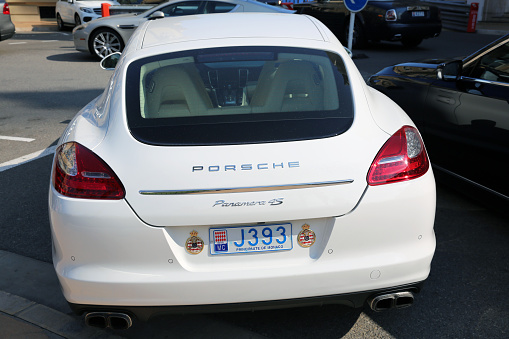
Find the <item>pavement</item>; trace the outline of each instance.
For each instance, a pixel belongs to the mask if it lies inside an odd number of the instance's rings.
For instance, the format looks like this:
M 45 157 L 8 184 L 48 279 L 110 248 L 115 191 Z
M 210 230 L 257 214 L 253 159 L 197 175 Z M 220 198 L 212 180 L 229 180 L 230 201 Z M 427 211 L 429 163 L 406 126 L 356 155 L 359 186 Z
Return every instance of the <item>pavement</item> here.
M 4 339 L 19 338 L 33 339 L 46 338 L 54 339 L 61 338 L 88 338 L 92 339 L 113 338 L 122 338 L 121 332 L 116 332 L 88 327 L 84 323 L 83 317 L 74 315 L 64 299 L 55 273 L 52 264 L 0 250 L 0 338 Z M 17 32 L 52 32 L 57 30 L 56 22 L 48 21 L 40 22 L 15 23 Z M 479 23 L 477 27 L 477 34 L 486 34 L 501 35 L 509 33 L 509 23 Z

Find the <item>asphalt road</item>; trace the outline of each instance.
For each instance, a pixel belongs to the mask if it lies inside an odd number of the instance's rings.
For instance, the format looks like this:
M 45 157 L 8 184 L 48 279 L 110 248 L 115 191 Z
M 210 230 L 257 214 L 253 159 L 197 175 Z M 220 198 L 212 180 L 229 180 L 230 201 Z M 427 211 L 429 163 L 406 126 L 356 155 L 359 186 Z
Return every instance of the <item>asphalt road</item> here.
M 489 210 L 467 197 L 439 183 L 436 222 L 437 250 L 433 260 L 431 274 L 412 308 L 376 313 L 368 309 L 355 310 L 333 305 L 320 307 L 239 313 L 161 317 L 144 324 L 137 323 L 130 331 L 119 333 L 126 337 L 180 338 L 198 328 L 210 338 L 233 337 L 242 332 L 244 337 L 297 338 L 509 338 L 509 309 L 506 304 L 509 297 L 509 223 L 506 217 Z M 47 208 L 47 194 L 52 156 L 46 156 L 3 171 L 2 165 L 48 148 L 56 142 L 68 122 L 80 108 L 102 92 L 111 73 L 100 70 L 96 61 L 88 55 L 75 51 L 69 33 L 40 33 L 36 34 L 18 34 L 14 39 L 0 42 L 0 249 L 51 263 L 51 244 Z M 365 77 L 391 64 L 423 58 L 450 57 L 468 55 L 496 38 L 495 36 L 445 32 L 439 38 L 427 40 L 416 50 L 403 49 L 399 43 L 380 43 L 360 51 L 354 51 L 355 61 Z

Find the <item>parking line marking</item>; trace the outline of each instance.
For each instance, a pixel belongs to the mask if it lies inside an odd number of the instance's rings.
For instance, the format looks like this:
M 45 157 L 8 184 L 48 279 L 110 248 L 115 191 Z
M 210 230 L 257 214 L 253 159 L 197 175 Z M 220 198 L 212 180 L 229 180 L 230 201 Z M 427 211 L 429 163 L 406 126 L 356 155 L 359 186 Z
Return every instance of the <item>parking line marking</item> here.
M 5 162 L 0 164 L 0 172 L 2 172 L 15 167 L 46 156 L 54 153 L 56 149 L 56 146 L 51 146 L 47 148 L 46 149 L 29 154 L 13 160 Z
M 28 138 L 15 137 L 5 136 L 1 136 L 0 134 L 0 139 L 5 140 L 15 141 L 30 142 L 34 141 L 36 139 Z
M 10 45 L 14 45 L 25 44 L 28 42 L 12 42 L 8 43 Z

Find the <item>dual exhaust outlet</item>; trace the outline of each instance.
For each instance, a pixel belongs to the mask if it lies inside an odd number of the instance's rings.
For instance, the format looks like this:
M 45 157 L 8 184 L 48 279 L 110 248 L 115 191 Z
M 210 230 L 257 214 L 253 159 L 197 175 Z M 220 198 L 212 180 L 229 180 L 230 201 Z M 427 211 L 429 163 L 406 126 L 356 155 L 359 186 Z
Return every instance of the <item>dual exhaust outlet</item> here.
M 406 292 L 398 292 L 385 294 L 370 298 L 368 301 L 368 303 L 371 309 L 377 312 L 379 312 L 394 308 L 399 309 L 408 307 L 412 305 L 414 300 L 414 296 L 412 292 L 404 291 Z
M 110 328 L 116 330 L 124 330 L 130 328 L 132 325 L 132 320 L 130 316 L 124 313 L 108 312 L 91 312 L 86 314 L 85 319 L 86 325 L 101 328 Z M 414 296 L 412 292 L 404 291 L 406 292 L 397 292 L 380 295 L 368 299 L 368 304 L 373 311 L 379 312 L 394 308 L 399 309 L 408 307 L 412 305 L 414 300 Z
M 110 328 L 114 330 L 126 330 L 132 326 L 132 320 L 130 316 L 124 313 L 106 312 L 91 312 L 86 314 L 85 319 L 86 325 L 105 329 L 106 328 Z

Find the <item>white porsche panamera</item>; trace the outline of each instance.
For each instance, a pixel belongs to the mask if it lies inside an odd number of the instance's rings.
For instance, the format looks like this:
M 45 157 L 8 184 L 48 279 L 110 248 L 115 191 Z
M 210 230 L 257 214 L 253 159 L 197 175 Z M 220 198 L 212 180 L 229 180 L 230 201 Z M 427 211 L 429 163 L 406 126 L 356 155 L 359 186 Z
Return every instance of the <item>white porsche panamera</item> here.
M 133 317 L 145 320 L 158 313 L 235 310 L 332 303 L 361 307 L 367 302 L 375 311 L 409 306 L 428 276 L 434 251 L 435 182 L 423 142 L 413 123 L 397 105 L 366 84 L 342 45 L 324 25 L 310 16 L 281 14 L 239 13 L 190 16 L 149 21 L 138 28 L 127 45 L 103 94 L 84 107 L 73 119 L 58 143 L 48 198 L 53 241 L 53 263 L 66 299 L 77 314 L 85 313 L 88 325 L 128 328 Z

